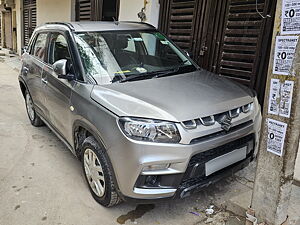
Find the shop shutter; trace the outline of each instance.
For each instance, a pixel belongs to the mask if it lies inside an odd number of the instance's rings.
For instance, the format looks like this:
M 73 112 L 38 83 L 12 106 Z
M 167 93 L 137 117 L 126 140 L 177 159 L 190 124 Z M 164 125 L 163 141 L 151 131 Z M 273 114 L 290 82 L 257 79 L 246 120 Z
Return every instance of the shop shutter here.
M 24 0 L 23 3 L 24 8 L 23 11 L 23 19 L 24 37 L 24 46 L 27 46 L 29 42 L 31 36 L 33 32 L 36 27 L 37 23 L 37 13 L 36 4 L 36 0 Z

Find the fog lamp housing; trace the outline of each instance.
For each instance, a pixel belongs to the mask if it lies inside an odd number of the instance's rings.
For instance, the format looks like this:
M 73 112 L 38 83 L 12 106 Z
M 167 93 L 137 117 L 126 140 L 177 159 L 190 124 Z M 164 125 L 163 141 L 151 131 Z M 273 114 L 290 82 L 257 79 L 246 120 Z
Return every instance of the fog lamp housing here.
M 142 173 L 143 172 L 158 171 L 168 169 L 170 166 L 170 164 L 157 164 L 155 165 L 150 165 L 146 166 L 142 169 Z

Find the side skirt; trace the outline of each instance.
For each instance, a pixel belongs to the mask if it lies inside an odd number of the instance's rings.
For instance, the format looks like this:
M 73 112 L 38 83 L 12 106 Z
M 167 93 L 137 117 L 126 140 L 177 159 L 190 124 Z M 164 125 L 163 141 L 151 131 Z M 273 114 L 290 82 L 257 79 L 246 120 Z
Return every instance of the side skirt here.
M 54 134 L 65 144 L 68 148 L 76 157 L 77 158 L 75 151 L 72 147 L 57 130 L 45 119 L 44 118 L 44 117 L 39 114 L 38 115 L 41 119 Z

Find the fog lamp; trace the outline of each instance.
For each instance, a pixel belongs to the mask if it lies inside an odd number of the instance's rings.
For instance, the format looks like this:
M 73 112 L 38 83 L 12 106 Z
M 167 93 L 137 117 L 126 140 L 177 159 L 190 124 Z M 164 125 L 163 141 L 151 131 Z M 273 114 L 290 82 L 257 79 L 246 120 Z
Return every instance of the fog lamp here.
M 142 171 L 145 172 L 153 171 L 164 170 L 168 168 L 169 168 L 170 164 L 159 164 L 155 165 L 151 165 L 144 167 Z

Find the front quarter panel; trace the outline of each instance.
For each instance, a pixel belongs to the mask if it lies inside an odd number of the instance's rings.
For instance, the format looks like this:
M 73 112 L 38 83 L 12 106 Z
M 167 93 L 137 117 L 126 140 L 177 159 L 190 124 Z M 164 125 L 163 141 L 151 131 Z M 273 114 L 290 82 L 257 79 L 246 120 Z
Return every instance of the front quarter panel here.
M 73 125 L 79 124 L 85 124 L 86 128 L 92 130 L 93 132 L 106 150 L 110 149 L 111 143 L 116 142 L 116 136 L 113 136 L 114 132 L 118 132 L 118 127 L 116 123 L 117 116 L 91 99 L 90 95 L 93 88 L 93 84 L 81 83 L 77 82 L 74 87 L 71 99 L 71 104 L 74 108 L 73 119 Z M 73 126 L 73 136 L 75 127 Z

